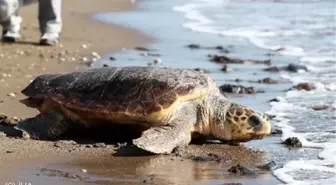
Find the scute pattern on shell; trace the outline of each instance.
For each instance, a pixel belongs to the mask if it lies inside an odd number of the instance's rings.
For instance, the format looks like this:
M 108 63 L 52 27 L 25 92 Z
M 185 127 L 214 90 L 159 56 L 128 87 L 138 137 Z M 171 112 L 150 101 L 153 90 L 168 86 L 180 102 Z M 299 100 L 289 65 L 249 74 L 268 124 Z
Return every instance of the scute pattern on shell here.
M 180 97 L 199 92 L 206 94 L 209 88 L 209 80 L 212 80 L 205 74 L 192 70 L 184 69 L 164 68 L 142 67 L 124 67 L 120 68 L 112 67 L 108 68 L 90 69 L 83 72 L 77 72 L 56 76 L 51 79 L 48 79 L 47 84 L 48 91 L 47 96 L 68 107 L 84 109 L 89 111 L 105 113 L 122 113 L 130 116 L 135 115 L 140 115 L 145 116 L 169 107 Z

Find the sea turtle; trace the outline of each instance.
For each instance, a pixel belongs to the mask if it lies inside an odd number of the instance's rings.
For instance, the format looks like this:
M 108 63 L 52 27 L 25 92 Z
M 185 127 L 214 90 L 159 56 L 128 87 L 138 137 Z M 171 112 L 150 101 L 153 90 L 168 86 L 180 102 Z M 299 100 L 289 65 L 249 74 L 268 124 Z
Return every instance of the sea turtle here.
M 175 147 L 189 144 L 193 135 L 211 136 L 223 141 L 244 142 L 256 139 L 261 139 L 266 135 L 270 134 L 271 130 L 269 121 L 266 116 L 247 107 L 231 102 L 222 94 L 214 80 L 207 74 L 189 69 L 183 69 L 159 67 L 145 67 L 132 66 L 128 67 L 115 67 L 90 69 L 80 72 L 74 72 L 66 74 L 50 74 L 40 75 L 21 92 L 30 98 L 20 101 L 30 107 L 37 108 L 41 113 L 34 118 L 30 118 L 22 121 L 15 127 L 34 139 L 54 139 L 63 134 L 76 123 L 88 128 L 93 125 L 97 125 L 101 123 L 110 124 L 131 124 L 141 125 L 141 137 L 134 139 L 133 144 L 142 149 L 156 154 L 172 152 Z

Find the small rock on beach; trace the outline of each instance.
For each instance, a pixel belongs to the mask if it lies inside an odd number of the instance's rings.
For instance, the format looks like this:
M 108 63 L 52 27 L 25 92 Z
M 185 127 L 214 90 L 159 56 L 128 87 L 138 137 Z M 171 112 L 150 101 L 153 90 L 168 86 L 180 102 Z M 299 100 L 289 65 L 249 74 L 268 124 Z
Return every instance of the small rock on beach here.
M 269 84 L 278 84 L 279 82 L 279 80 L 275 80 L 268 77 L 257 81 L 258 83 Z
M 292 64 L 287 65 L 289 66 L 278 67 L 274 66 L 276 67 L 271 67 L 263 69 L 264 71 L 273 72 L 278 72 L 282 71 L 295 72 L 304 71 L 308 71 L 307 67 L 302 65 Z
M 0 125 L 4 125 L 11 126 L 16 125 L 20 120 L 21 122 L 21 119 L 17 117 L 13 116 L 15 117 L 9 117 L 3 114 L 0 114 Z
M 300 83 L 295 86 L 293 87 L 298 90 L 302 90 L 309 91 L 315 89 L 315 87 L 313 83 Z
M 253 87 L 245 87 L 241 85 L 224 84 L 220 86 L 221 91 L 224 92 L 230 93 L 243 94 L 248 94 L 263 93 L 263 91 L 261 90 L 257 90 Z
M 226 65 L 224 65 L 221 70 L 222 71 L 228 73 L 226 72 L 231 72 L 234 70 L 232 68 Z
M 301 148 L 302 146 L 302 144 L 300 140 L 296 137 L 290 137 L 286 139 L 282 144 L 286 144 L 285 145 L 297 148 Z
M 133 49 L 140 51 L 151 51 L 153 50 L 143 47 L 136 47 Z
M 209 55 L 210 59 L 210 61 L 221 64 L 258 64 L 271 65 L 271 61 L 269 60 L 247 60 L 243 59 L 231 58 L 227 56 L 223 55 Z
M 187 48 L 194 49 L 211 49 L 218 50 L 222 53 L 230 53 L 230 50 L 225 48 L 224 47 L 219 45 L 220 46 L 205 47 L 202 46 L 198 44 L 190 44 L 186 46 Z

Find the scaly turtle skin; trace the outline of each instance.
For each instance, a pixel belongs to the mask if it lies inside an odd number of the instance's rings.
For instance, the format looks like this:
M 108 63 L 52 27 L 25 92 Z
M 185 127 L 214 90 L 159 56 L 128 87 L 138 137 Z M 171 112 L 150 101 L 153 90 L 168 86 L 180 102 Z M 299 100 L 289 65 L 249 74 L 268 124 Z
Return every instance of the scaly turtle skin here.
M 88 127 L 102 123 L 119 124 L 133 124 L 141 125 L 142 136 L 133 140 L 133 144 L 142 149 L 154 153 L 169 153 L 177 146 L 189 144 L 193 134 L 214 137 L 220 140 L 232 142 L 243 142 L 262 138 L 266 135 L 270 134 L 271 128 L 267 117 L 247 107 L 233 103 L 221 94 L 216 83 L 206 74 L 192 70 L 184 69 L 148 67 L 113 67 L 109 68 L 90 69 L 83 72 L 75 72 L 67 74 L 54 74 L 42 75 L 38 77 L 21 92 L 30 98 L 20 101 L 28 106 L 37 108 L 41 112 L 38 116 L 26 120 L 19 123 L 16 128 L 23 131 L 34 139 L 54 139 L 61 135 L 76 123 Z

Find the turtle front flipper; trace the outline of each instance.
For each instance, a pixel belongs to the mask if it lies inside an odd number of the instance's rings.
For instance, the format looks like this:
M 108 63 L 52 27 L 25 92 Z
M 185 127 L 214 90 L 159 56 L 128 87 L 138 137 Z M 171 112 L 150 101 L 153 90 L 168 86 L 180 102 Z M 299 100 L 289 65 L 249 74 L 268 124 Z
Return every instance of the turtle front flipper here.
M 133 144 L 137 146 L 139 148 L 152 153 L 157 154 L 167 154 L 172 152 L 174 148 L 178 147 L 176 146 L 181 146 L 189 144 L 191 140 L 191 134 L 189 129 L 184 126 L 178 125 L 180 126 L 174 125 L 166 125 L 168 126 L 163 126 L 153 127 L 143 132 L 142 136 L 141 137 L 134 140 L 133 139 Z
M 42 113 L 33 118 L 29 118 L 19 122 L 17 126 L 15 126 L 15 129 L 21 130 L 23 132 L 23 136 L 26 137 L 33 139 L 40 140 L 53 140 L 64 133 L 69 129 L 69 126 L 66 119 L 63 114 L 53 111 L 50 112 Z

